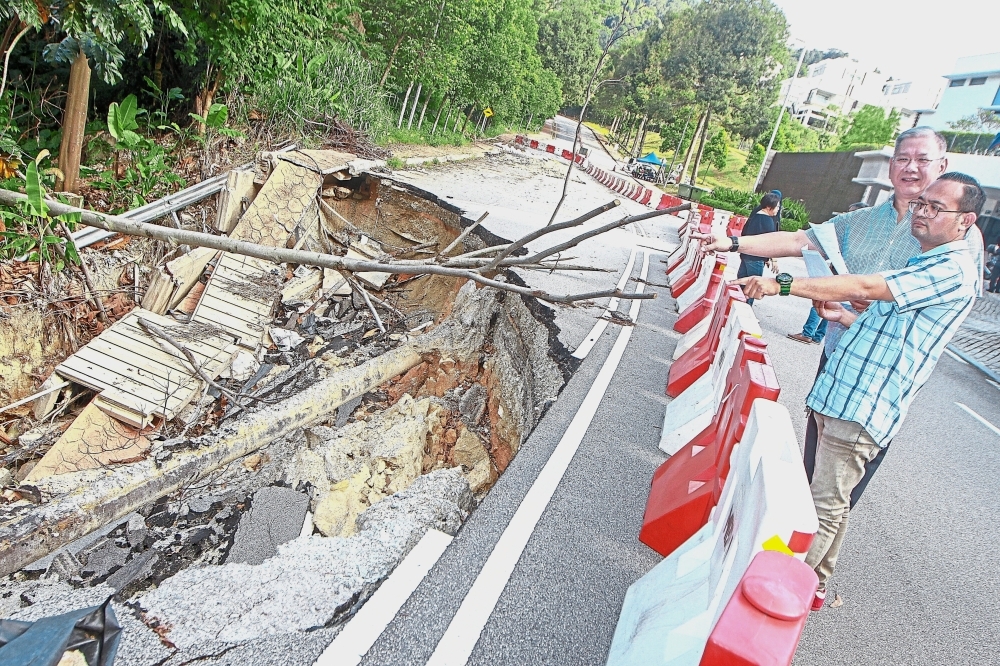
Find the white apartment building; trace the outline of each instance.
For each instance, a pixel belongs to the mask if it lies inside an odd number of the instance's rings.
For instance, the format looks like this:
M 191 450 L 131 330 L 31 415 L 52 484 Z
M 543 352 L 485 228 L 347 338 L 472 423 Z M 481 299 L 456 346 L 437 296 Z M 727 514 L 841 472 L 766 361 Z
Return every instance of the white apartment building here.
M 940 100 L 935 109 L 921 111 L 920 124 L 925 124 L 939 130 L 951 129 L 949 123 L 974 114 L 983 109 L 1000 112 L 1000 52 L 959 58 L 952 73 L 945 76 L 948 83 Z
M 796 79 L 784 79 L 779 100 L 791 89 L 788 99 L 788 107 L 790 114 L 804 124 L 819 129 L 825 129 L 832 118 L 852 113 L 865 105 L 873 105 L 889 110 L 896 109 L 901 113 L 900 129 L 912 127 L 917 118 L 918 110 L 934 107 L 947 83 L 942 77 L 929 77 L 918 80 L 899 80 L 880 72 L 875 68 L 848 57 L 824 60 L 809 66 L 807 75 Z

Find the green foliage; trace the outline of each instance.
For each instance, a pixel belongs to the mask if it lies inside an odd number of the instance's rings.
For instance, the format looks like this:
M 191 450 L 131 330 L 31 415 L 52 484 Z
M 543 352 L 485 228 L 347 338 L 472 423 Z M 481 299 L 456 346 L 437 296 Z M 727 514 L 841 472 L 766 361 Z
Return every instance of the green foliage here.
M 762 194 L 755 193 L 726 187 L 716 187 L 713 191 L 712 196 L 715 200 L 726 202 L 741 209 L 750 210 L 759 204 Z
M 750 209 L 738 205 L 730 201 L 715 198 L 714 196 L 709 197 L 703 196 L 699 202 L 703 204 L 717 209 L 729 211 L 737 215 L 750 216 Z
M 719 170 L 724 169 L 727 164 L 727 158 L 729 149 L 728 136 L 724 129 L 720 129 L 711 139 L 706 142 L 703 154 L 703 160 L 708 164 Z
M 948 143 L 948 152 L 961 153 L 967 153 L 982 152 L 986 150 L 992 142 L 996 133 L 940 131 Z
M 387 167 L 394 170 L 401 169 L 405 166 L 405 161 L 402 159 L 394 156 L 387 158 L 386 163 Z
M 764 160 L 765 154 L 765 147 L 759 143 L 755 143 L 749 152 L 746 163 L 740 171 L 741 175 L 748 178 L 755 176 Z
M 784 226 L 785 219 L 797 223 L 799 229 L 806 229 L 809 225 L 809 215 L 807 210 L 801 201 L 787 198 L 783 199 L 781 208 L 782 214 L 782 222 Z
M 60 235 L 60 225 L 64 224 L 71 232 L 80 221 L 80 213 L 68 213 L 53 217 L 45 200 L 45 190 L 38 164 L 48 153 L 43 153 L 34 161 L 28 163 L 25 170 L 24 189 L 28 199 L 9 210 L 0 209 L 0 217 L 6 230 L 0 233 L 0 260 L 26 255 L 28 260 L 49 263 L 56 272 L 62 270 L 67 263 L 80 264 L 79 255 L 71 239 L 64 240 Z
M 602 3 L 594 0 L 565 0 L 554 5 L 540 17 L 538 25 L 538 50 L 543 66 L 554 73 L 560 79 L 562 90 L 562 102 L 566 105 L 578 105 L 583 103 L 585 89 L 602 49 L 601 39 L 602 23 L 607 14 Z
M 107 119 L 108 132 L 124 150 L 134 150 L 140 146 L 144 140 L 134 131 L 139 128 L 136 118 L 138 114 L 137 101 L 136 96 L 130 94 L 120 104 L 112 103 L 109 108 Z
M 139 126 L 137 118 L 148 113 L 138 107 L 135 95 L 129 95 L 120 103 L 111 103 L 107 117 L 107 130 L 114 140 L 114 161 L 111 169 L 101 171 L 94 181 L 94 185 L 107 191 L 109 204 L 115 212 L 141 206 L 186 184 L 184 180 L 172 172 L 166 149 L 151 139 L 136 133 Z M 225 122 L 225 114 L 217 111 L 214 117 L 210 111 L 213 122 Z
M 852 116 L 850 127 L 841 139 L 837 150 L 852 150 L 862 146 L 876 148 L 881 148 L 891 143 L 896 136 L 900 118 L 899 112 L 894 109 L 887 115 L 884 109 L 871 105 L 864 105 L 859 111 Z

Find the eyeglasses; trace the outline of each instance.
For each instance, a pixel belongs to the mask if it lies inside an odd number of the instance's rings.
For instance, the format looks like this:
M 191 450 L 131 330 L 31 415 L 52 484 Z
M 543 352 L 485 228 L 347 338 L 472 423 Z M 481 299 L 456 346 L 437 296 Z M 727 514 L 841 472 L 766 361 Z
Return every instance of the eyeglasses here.
M 939 213 L 957 213 L 959 214 L 967 212 L 959 210 L 946 210 L 941 208 L 935 204 L 924 202 L 917 200 L 911 200 L 908 205 L 908 209 L 913 215 L 922 214 L 925 219 L 935 219 Z
M 908 166 L 912 163 L 916 165 L 919 168 L 925 168 L 935 161 L 940 160 L 944 158 L 936 158 L 932 159 L 924 158 L 919 158 L 915 159 L 907 157 L 894 157 L 892 159 L 897 165 L 904 168 Z

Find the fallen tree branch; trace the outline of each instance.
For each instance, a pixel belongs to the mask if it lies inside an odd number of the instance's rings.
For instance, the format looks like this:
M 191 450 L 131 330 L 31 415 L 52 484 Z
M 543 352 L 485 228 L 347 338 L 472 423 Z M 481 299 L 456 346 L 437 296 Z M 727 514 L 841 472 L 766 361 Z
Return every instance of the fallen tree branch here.
M 206 247 L 274 262 L 314 266 L 354 272 L 380 272 L 396 274 L 408 274 L 421 273 L 463 278 L 481 285 L 555 303 L 568 303 L 602 297 L 616 297 L 626 299 L 655 299 L 655 294 L 626 294 L 617 289 L 591 293 L 557 295 L 484 277 L 479 271 L 419 262 L 398 262 L 388 263 L 360 260 L 320 253 L 259 245 L 227 237 L 180 229 L 171 229 L 151 224 L 133 222 L 119 216 L 106 215 L 52 201 L 46 203 L 56 215 L 75 211 L 81 214 L 81 223 L 116 233 L 144 237 L 171 243 L 186 243 L 192 246 Z M 570 222 L 552 226 L 525 236 L 535 238 L 555 230 L 581 223 L 615 206 L 617 202 L 602 207 Z M 0 204 L 14 205 L 27 199 L 26 195 L 0 188 Z M 503 266 L 514 266 L 525 262 L 513 261 Z M 628 220 L 644 219 L 652 214 L 634 217 Z M 672 209 L 668 209 L 654 214 L 667 214 Z
M 553 232 L 577 226 L 621 204 L 620 199 L 611 202 L 571 220 L 541 228 L 512 243 L 490 263 L 486 270 L 495 270 L 503 260 L 519 249 L 545 235 Z
M 460 243 L 481 223 L 485 220 L 489 213 L 485 211 L 473 224 L 466 228 L 445 248 L 438 255 L 446 255 Z

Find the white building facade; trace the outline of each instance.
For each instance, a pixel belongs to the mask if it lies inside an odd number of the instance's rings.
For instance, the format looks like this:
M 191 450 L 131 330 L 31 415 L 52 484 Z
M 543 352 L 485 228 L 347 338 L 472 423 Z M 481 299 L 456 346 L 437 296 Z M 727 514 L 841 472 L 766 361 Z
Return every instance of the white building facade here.
M 935 109 L 921 112 L 920 124 L 930 126 L 938 130 L 946 130 L 951 128 L 950 123 L 975 114 L 981 109 L 1000 112 L 1000 52 L 957 59 L 954 72 L 945 76 L 948 82 L 940 101 Z

